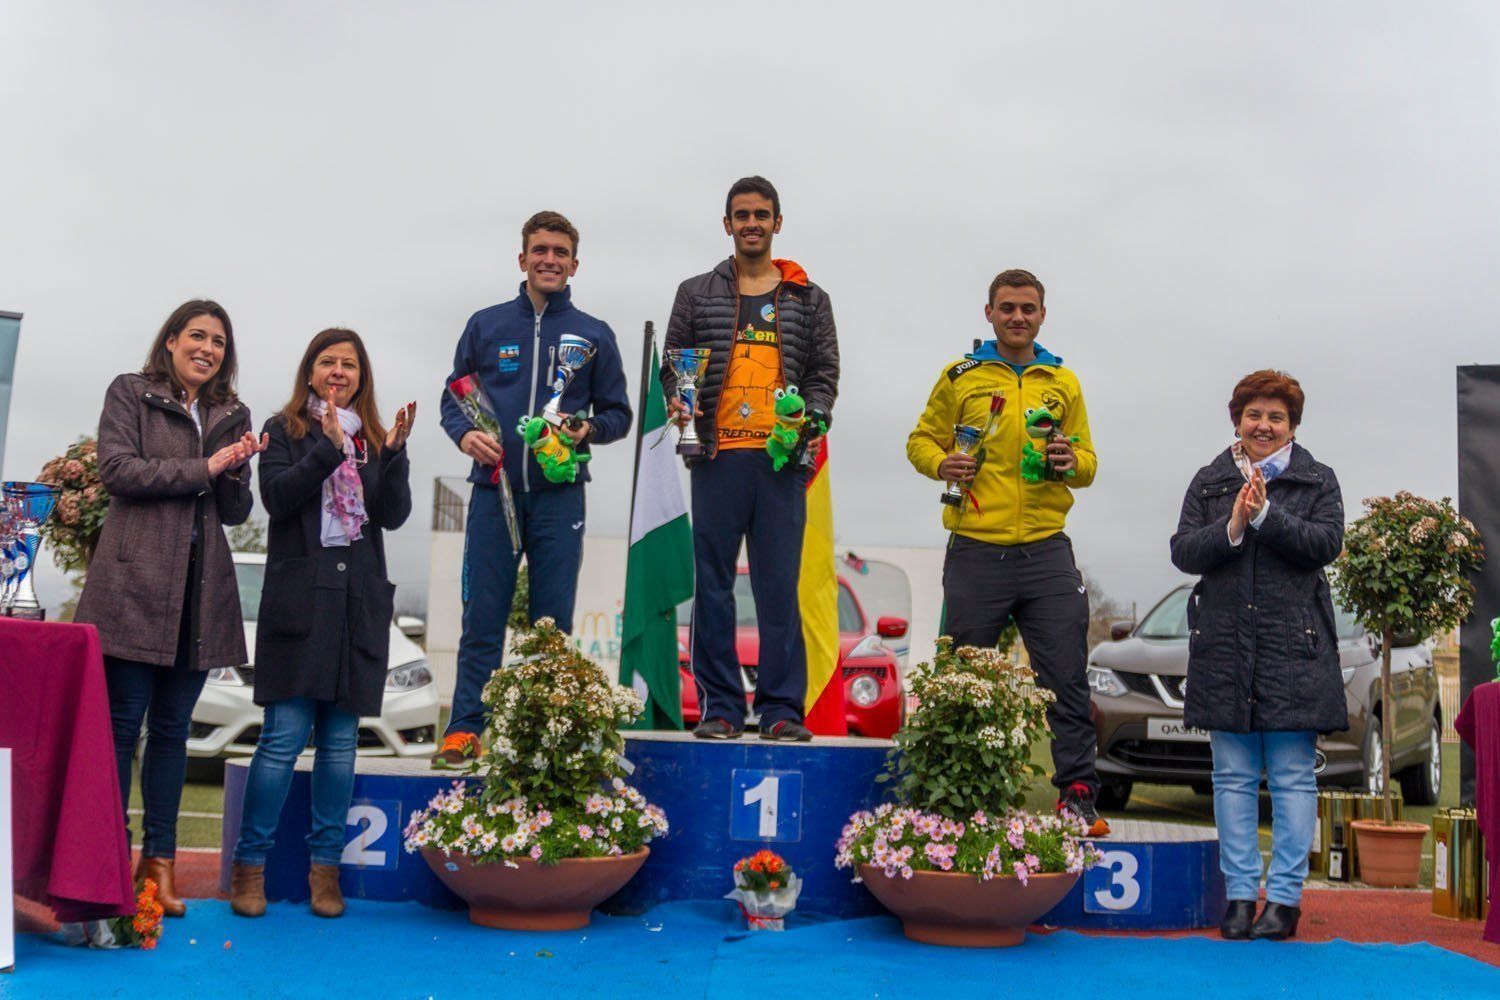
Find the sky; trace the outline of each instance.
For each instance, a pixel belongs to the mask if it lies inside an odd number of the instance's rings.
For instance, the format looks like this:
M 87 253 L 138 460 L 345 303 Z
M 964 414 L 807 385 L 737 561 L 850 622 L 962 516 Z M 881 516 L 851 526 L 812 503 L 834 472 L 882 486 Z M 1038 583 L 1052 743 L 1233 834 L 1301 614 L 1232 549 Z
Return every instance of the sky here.
M 231 312 L 241 361 L 239 389 L 259 422 L 284 403 L 306 341 L 327 325 L 353 326 L 368 341 L 382 410 L 419 400 L 412 450 L 415 514 L 387 545 L 407 605 L 425 586 L 433 477 L 464 475 L 467 463 L 437 427 L 437 400 L 469 314 L 517 293 L 520 223 L 543 207 L 566 213 L 581 231 L 574 303 L 613 325 L 636 395 L 644 322 L 663 330 L 676 285 L 731 253 L 720 222 L 731 181 L 758 172 L 780 188 L 785 223 L 775 253 L 799 261 L 832 298 L 844 364 L 830 452 L 839 545 L 943 545 L 938 486 L 907 465 L 904 443 L 940 370 L 990 331 L 982 315 L 988 281 L 1005 267 L 1029 268 L 1046 283 L 1048 314 L 1039 339 L 1080 376 L 1101 464 L 1068 520 L 1078 561 L 1116 601 L 1151 603 L 1180 578 L 1167 556 L 1185 485 L 1232 437 L 1225 404 L 1238 378 L 1263 366 L 1291 371 L 1308 395 L 1299 441 L 1338 473 L 1352 517 L 1363 497 L 1405 489 L 1436 497 L 1456 494 L 1455 365 L 1500 362 L 1496 346 L 1500 136 L 1500 6 L 1486 3 L 1276 2 L 806 4 L 600 3 L 90 3 L 8 0 L 0 14 L 0 308 L 25 313 L 3 476 L 27 480 L 78 435 L 93 432 L 107 383 L 139 365 L 163 319 L 183 299 L 211 296 Z M 589 494 L 589 531 L 614 537 L 626 532 L 632 447 L 625 441 L 597 450 Z M 45 603 L 67 592 L 55 573 L 39 581 Z

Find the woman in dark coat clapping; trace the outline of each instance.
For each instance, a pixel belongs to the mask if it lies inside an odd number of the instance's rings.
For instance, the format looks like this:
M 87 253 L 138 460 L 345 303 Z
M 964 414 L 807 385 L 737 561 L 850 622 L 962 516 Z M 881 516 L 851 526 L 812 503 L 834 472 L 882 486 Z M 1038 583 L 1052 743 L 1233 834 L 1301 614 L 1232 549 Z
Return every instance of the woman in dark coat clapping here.
M 312 735 L 316 752 L 312 775 L 311 890 L 313 912 L 336 917 L 344 911 L 338 881 L 346 816 L 352 793 L 359 717 L 379 715 L 385 684 L 394 589 L 388 578 L 381 532 L 401 527 L 410 513 L 409 464 L 405 446 L 415 412 L 415 402 L 401 409 L 388 433 L 380 423 L 369 357 L 359 336 L 349 329 L 328 329 L 314 337 L 301 361 L 290 402 L 265 425 L 270 442 L 260 462 L 261 492 L 270 520 L 266 574 L 257 623 L 255 701 L 265 707 L 265 721 L 248 776 L 233 867 L 231 906 L 237 914 L 258 917 L 264 910 L 263 869 L 291 780 L 294 763 Z
M 1297 381 L 1278 371 L 1257 371 L 1239 381 L 1228 407 L 1238 440 L 1197 473 L 1187 492 L 1171 547 L 1173 563 L 1182 571 L 1201 576 L 1189 603 L 1189 660 L 1184 722 L 1210 731 L 1214 768 L 1214 809 L 1229 906 L 1220 927 L 1225 938 L 1287 938 L 1295 934 L 1316 820 L 1316 736 L 1348 728 L 1330 589 L 1323 569 L 1340 553 L 1345 517 L 1336 475 L 1292 440 L 1303 413 L 1304 395 Z M 1261 774 L 1265 774 L 1273 808 L 1273 840 L 1264 911 L 1255 918 L 1261 871 L 1257 824 Z
M 224 526 L 244 523 L 252 506 L 248 460 L 262 446 L 250 432 L 250 412 L 235 394 L 236 360 L 232 327 L 226 310 L 211 300 L 191 300 L 176 308 L 158 332 L 141 372 L 119 375 L 109 387 L 99 425 L 98 468 L 111 502 L 73 620 L 95 624 L 101 638 L 122 801 L 128 806 L 135 753 L 144 720 L 148 733 L 141 769 L 143 851 L 137 877 L 154 879 L 165 915 L 182 916 L 187 908 L 175 889 L 176 826 L 185 773 L 191 715 L 209 670 L 245 664 L 246 653 L 237 586 Z

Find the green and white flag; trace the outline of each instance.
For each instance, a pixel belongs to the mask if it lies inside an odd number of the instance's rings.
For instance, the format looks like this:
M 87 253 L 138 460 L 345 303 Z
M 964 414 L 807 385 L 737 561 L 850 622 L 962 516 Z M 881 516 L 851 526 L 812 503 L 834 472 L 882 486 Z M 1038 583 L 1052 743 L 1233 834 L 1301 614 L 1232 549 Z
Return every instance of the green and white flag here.
M 694 595 L 694 566 L 691 527 L 679 476 L 679 463 L 670 437 L 663 436 L 667 418 L 651 324 L 647 324 L 645 358 L 641 392 L 623 618 L 620 684 L 634 688 L 647 705 L 635 729 L 682 729 L 676 612 L 677 606 Z

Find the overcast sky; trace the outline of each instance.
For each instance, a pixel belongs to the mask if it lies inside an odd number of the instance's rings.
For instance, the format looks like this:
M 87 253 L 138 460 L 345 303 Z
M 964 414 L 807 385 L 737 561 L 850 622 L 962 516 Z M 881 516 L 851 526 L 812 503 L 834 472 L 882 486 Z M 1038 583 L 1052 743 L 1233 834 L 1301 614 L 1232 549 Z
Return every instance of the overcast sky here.
M 167 312 L 187 297 L 215 297 L 231 311 L 241 358 L 240 391 L 259 421 L 285 401 L 304 344 L 323 326 L 351 325 L 369 342 L 383 411 L 414 397 L 423 405 L 411 446 L 416 512 L 392 545 L 393 577 L 415 594 L 424 582 L 432 479 L 467 467 L 436 424 L 438 395 L 467 316 L 516 293 L 520 222 L 542 207 L 565 212 L 582 232 L 574 302 L 614 326 L 635 396 L 644 321 L 664 325 L 676 285 L 730 253 L 720 224 L 724 192 L 737 176 L 761 172 L 780 187 L 785 221 L 776 254 L 798 260 L 832 296 L 844 362 L 831 454 L 839 544 L 941 545 L 939 486 L 909 468 L 903 446 L 939 370 L 989 331 L 982 315 L 986 286 L 1000 268 L 1027 267 L 1048 285 L 1048 316 L 1040 340 L 1080 375 L 1101 462 L 1096 484 L 1080 493 L 1069 524 L 1079 561 L 1116 599 L 1150 602 L 1177 578 L 1166 551 L 1187 480 L 1231 439 L 1224 405 L 1235 380 L 1255 367 L 1283 367 L 1300 379 L 1309 398 L 1299 440 L 1340 475 L 1351 516 L 1363 497 L 1403 488 L 1438 497 L 1456 492 L 1454 366 L 1500 360 L 1496 346 L 1500 138 L 1500 5 L 1484 3 L 1015 3 L 833 4 L 83 3 L 7 0 L 0 15 L 0 308 L 25 312 L 3 475 L 32 479 L 45 459 L 95 427 L 104 389 L 117 372 L 136 369 Z M 589 501 L 590 531 L 624 534 L 632 448 L 624 441 L 597 452 Z

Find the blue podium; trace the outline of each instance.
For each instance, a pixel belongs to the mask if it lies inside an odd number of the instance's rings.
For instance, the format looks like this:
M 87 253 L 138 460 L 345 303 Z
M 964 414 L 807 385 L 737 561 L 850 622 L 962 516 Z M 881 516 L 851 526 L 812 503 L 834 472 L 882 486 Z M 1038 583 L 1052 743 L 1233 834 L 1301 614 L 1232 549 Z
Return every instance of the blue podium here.
M 601 907 L 609 913 L 638 913 L 665 901 L 720 898 L 732 888 L 731 868 L 735 860 L 766 847 L 784 856 L 803 878 L 800 912 L 845 918 L 883 912 L 867 890 L 833 867 L 835 843 L 850 814 L 882 802 L 887 787 L 875 781 L 884 768 L 889 741 L 855 738 L 820 738 L 809 744 L 766 743 L 751 736 L 737 741 L 700 741 L 680 732 L 627 732 L 625 755 L 635 769 L 628 780 L 667 814 L 671 833 L 651 844 L 651 856 L 636 878 Z M 1216 925 L 1226 904 L 1214 828 L 1115 819 L 1113 837 L 1095 842 L 1105 857 L 1041 923 L 1059 927 L 1148 930 L 1201 928 Z M 342 861 L 341 889 L 351 898 L 409 900 L 440 908 L 461 908 L 463 903 L 436 879 L 420 855 L 405 853 L 400 836 L 409 816 L 456 779 L 451 773 L 430 771 L 428 761 L 365 757 L 358 761 Z M 301 901 L 308 898 L 306 837 L 310 821 L 310 759 L 299 760 L 266 869 L 266 895 L 273 900 Z M 249 763 L 232 759 L 226 768 L 220 888 L 227 889 Z

